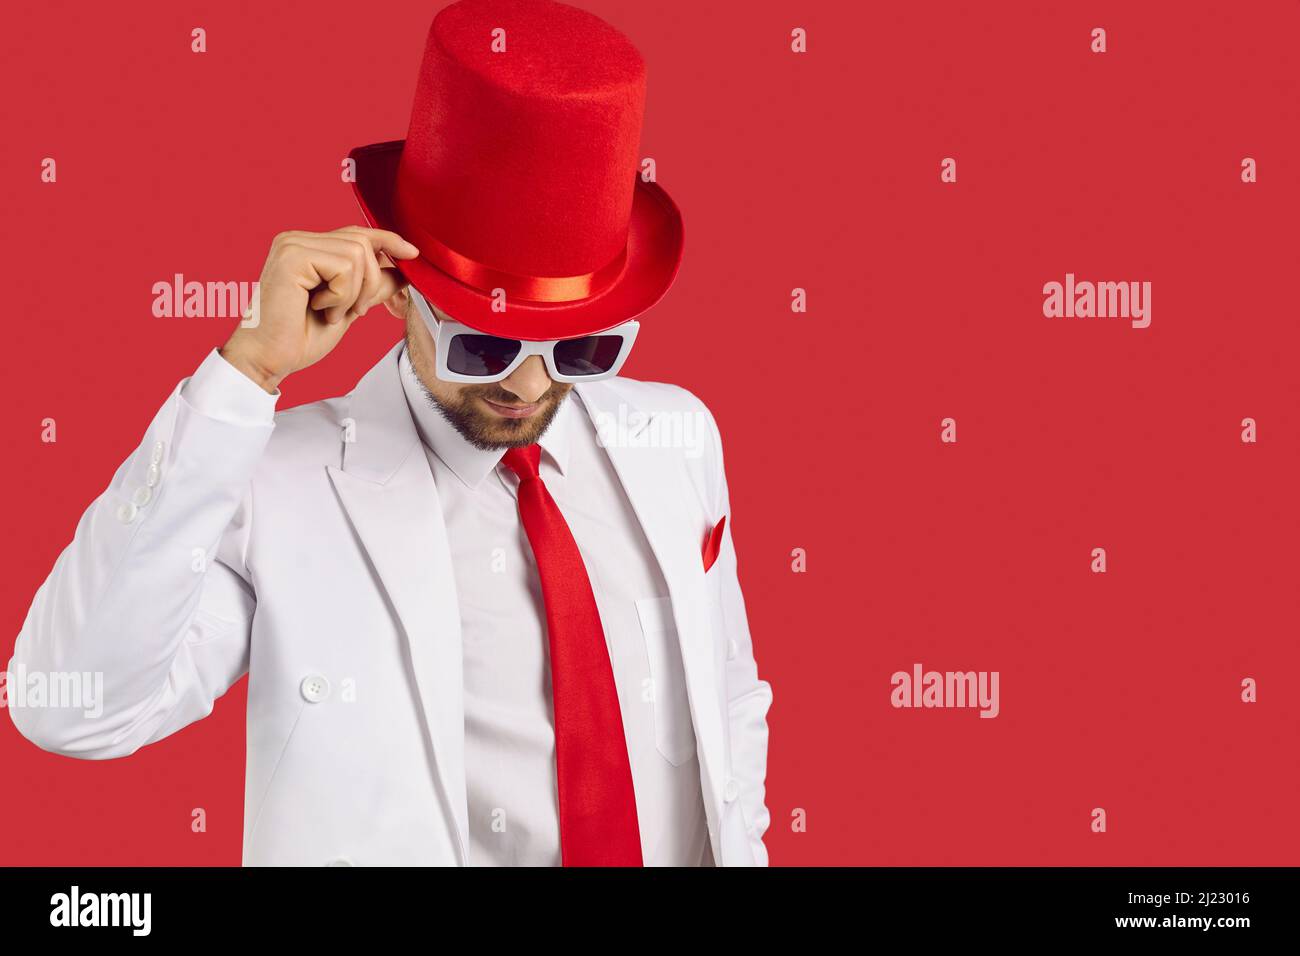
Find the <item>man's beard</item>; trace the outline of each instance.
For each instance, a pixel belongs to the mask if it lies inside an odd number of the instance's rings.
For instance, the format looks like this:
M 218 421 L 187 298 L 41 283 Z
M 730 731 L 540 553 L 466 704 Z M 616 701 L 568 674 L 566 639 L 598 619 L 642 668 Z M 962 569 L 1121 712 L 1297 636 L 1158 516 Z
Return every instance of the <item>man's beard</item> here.
M 556 383 L 537 401 L 544 406 L 525 419 L 504 418 L 489 411 L 476 401 L 483 398 L 506 406 L 518 404 L 518 397 L 494 383 L 479 385 L 467 385 L 457 390 L 454 404 L 446 404 L 436 398 L 417 373 L 416 379 L 427 401 L 468 443 L 481 450 L 493 450 L 534 444 L 548 428 L 571 389 L 572 385 Z
M 554 385 L 540 401 L 545 406 L 525 419 L 511 419 L 496 415 L 482 408 L 474 399 L 481 398 L 509 406 L 518 401 L 518 397 L 502 389 L 494 389 L 493 385 L 469 386 L 458 391 L 456 406 L 447 406 L 437 399 L 421 383 L 423 391 L 435 409 L 474 447 L 485 450 L 493 450 L 534 444 L 544 433 L 558 412 L 569 390 L 566 386 Z

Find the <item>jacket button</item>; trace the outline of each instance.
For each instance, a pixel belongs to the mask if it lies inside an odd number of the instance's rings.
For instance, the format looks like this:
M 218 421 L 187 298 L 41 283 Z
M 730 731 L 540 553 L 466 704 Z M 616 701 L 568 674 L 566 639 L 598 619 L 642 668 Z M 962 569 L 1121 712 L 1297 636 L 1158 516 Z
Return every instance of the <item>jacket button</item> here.
M 160 469 L 158 464 L 152 463 L 149 467 L 146 478 L 146 485 L 150 488 L 157 486 L 160 480 Z
M 164 453 L 164 443 L 158 440 L 152 450 L 150 461 L 152 465 L 157 465 L 162 461 Z
M 132 502 L 128 501 L 120 505 L 116 512 L 116 515 L 119 521 L 124 524 L 129 524 L 136 518 L 138 511 L 137 506 Z
M 303 679 L 300 688 L 301 694 L 308 702 L 315 703 L 323 701 L 328 697 L 330 690 L 330 682 L 322 675 L 311 675 Z
M 724 790 L 724 800 L 728 803 L 734 802 L 738 798 L 740 791 L 739 785 L 735 779 L 727 779 Z
M 345 858 L 340 857 L 330 861 L 325 865 L 328 867 L 352 867 L 353 865 L 351 861 Z
M 151 500 L 152 494 L 151 488 L 146 485 L 138 487 L 135 491 L 132 497 L 132 503 L 138 507 L 144 507 Z
M 727 660 L 733 660 L 737 657 L 738 651 L 738 646 L 735 638 L 731 638 L 728 640 L 727 651 Z

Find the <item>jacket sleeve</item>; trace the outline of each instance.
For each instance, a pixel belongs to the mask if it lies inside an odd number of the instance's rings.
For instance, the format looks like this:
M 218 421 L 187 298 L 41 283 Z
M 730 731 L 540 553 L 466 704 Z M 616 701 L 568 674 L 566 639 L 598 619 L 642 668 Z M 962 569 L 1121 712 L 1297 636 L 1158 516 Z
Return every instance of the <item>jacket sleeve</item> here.
M 762 866 L 768 865 L 768 855 L 763 839 L 771 820 L 765 801 L 765 783 L 768 747 L 767 714 L 773 697 L 769 682 L 759 679 L 744 600 L 738 578 L 738 560 L 732 537 L 733 523 L 719 428 L 706 407 L 713 442 L 716 514 L 726 517 L 721 545 L 714 567 L 709 572 L 721 575 L 722 611 L 727 642 L 725 677 L 727 692 L 732 777 L 740 784 L 739 800 L 745 817 L 756 863 Z
M 280 393 L 269 395 L 212 350 L 193 375 L 179 383 L 153 419 L 142 440 L 81 517 L 74 536 L 35 595 L 8 665 L 8 709 L 18 732 L 44 750 L 80 758 L 103 759 L 128 755 L 211 713 L 214 701 L 247 671 L 249 637 L 256 598 L 244 563 L 252 508 L 251 478 L 274 427 L 274 407 Z

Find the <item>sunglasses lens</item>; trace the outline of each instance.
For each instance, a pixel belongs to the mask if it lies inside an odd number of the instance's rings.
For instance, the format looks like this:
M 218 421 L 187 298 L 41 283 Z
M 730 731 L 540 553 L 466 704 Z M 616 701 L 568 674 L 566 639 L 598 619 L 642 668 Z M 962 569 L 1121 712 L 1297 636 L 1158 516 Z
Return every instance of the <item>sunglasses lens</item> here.
M 554 360 L 558 372 L 564 375 L 577 376 L 600 374 L 609 371 L 617 360 L 623 345 L 623 335 L 593 335 L 557 342 L 554 349 Z
M 454 336 L 449 346 L 447 363 L 450 370 L 457 374 L 473 376 L 487 376 L 499 374 L 515 359 L 521 348 L 520 341 L 486 335 L 462 333 Z

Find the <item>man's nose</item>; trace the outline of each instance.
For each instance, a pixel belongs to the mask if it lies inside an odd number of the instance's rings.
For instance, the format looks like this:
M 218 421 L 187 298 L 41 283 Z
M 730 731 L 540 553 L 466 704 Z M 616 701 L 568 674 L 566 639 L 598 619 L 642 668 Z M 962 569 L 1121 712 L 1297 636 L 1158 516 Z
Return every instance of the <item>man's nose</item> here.
M 502 387 L 514 394 L 524 403 L 531 403 L 537 401 L 548 391 L 552 383 L 541 355 L 531 355 L 512 374 L 501 382 Z

